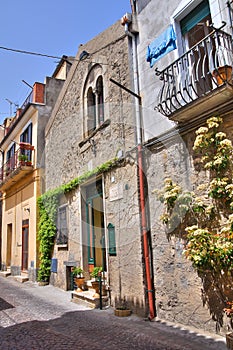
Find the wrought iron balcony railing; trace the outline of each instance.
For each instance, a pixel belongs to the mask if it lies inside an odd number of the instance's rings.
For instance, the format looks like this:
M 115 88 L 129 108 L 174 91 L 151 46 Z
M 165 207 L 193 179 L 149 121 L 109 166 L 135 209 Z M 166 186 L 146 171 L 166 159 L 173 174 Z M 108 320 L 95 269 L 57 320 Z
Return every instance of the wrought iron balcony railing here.
M 32 90 L 25 100 L 20 108 L 22 109 L 22 112 L 30 102 L 31 103 L 32 103 L 33 93 L 33 92 Z
M 162 80 L 163 84 L 158 97 L 156 109 L 164 115 L 169 117 L 192 102 L 204 96 L 209 94 L 223 84 L 227 83 L 232 84 L 232 66 L 233 62 L 232 39 L 230 35 L 220 30 L 215 30 L 174 62 L 162 71 L 156 70 L 156 75 L 160 76 L 160 80 Z
M 13 155 L 9 158 L 7 160 L 4 164 L 0 169 L 0 185 L 6 181 L 10 177 L 14 176 L 14 173 L 18 170 L 22 169 L 24 167 L 33 167 L 34 157 L 34 146 L 31 145 L 27 143 L 21 143 L 20 142 L 19 147 Z

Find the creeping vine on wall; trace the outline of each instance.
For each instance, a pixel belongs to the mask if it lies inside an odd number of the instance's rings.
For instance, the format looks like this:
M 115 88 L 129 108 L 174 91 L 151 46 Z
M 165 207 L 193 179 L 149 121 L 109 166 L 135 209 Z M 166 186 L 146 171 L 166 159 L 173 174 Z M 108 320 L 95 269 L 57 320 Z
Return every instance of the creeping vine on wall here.
M 59 203 L 59 199 L 62 194 L 71 192 L 71 191 L 76 189 L 79 185 L 83 183 L 88 179 L 92 177 L 105 172 L 118 165 L 121 161 L 116 158 L 108 161 L 97 167 L 91 171 L 88 171 L 82 175 L 72 180 L 66 184 L 64 184 L 52 190 L 48 191 L 39 197 L 37 201 L 39 210 L 38 238 L 39 242 L 40 263 L 39 267 L 38 276 L 38 281 L 48 281 L 50 276 L 51 260 L 52 253 L 53 249 L 56 232 L 57 210 Z

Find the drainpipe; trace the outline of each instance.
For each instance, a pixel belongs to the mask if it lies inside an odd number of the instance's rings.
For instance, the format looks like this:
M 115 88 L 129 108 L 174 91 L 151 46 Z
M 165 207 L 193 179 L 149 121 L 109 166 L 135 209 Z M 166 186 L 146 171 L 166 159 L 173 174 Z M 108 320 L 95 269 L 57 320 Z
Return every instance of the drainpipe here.
M 232 14 L 232 10 L 231 5 L 229 1 L 227 1 L 228 12 L 230 23 L 231 32 L 232 34 L 231 33 L 232 37 L 232 42 L 233 40 L 233 27 Z
M 145 199 L 144 182 L 143 159 L 142 134 L 142 124 L 140 106 L 141 108 L 141 99 L 135 96 L 136 120 L 136 139 L 137 145 L 138 165 L 139 187 L 140 201 L 141 223 L 141 231 L 143 239 L 143 252 L 145 264 L 145 268 L 147 291 L 148 295 L 149 309 L 149 319 L 151 320 L 155 318 L 155 311 L 154 290 L 152 282 L 152 272 L 150 255 L 149 246 L 149 231 L 147 225 L 147 213 Z M 133 33 L 129 31 L 129 23 L 131 23 L 131 14 L 126 13 L 126 15 L 122 18 L 121 22 L 125 27 L 125 33 L 132 38 L 133 62 L 134 91 L 139 97 L 139 86 L 138 71 L 137 48 L 137 44 L 136 37 Z

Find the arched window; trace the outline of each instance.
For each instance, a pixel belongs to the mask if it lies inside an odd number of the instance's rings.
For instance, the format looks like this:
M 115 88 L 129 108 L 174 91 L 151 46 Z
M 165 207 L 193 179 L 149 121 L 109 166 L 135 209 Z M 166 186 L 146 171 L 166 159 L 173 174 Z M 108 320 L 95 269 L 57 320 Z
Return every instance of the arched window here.
M 104 121 L 104 104 L 103 87 L 103 79 L 101 75 L 97 80 L 96 86 L 97 100 L 98 106 L 97 110 L 98 114 L 98 123 L 99 125 L 103 123 Z
M 93 130 L 97 129 L 96 128 L 96 106 L 95 95 L 93 92 L 92 88 L 91 87 L 88 89 L 87 96 L 87 130 L 89 135 Z
M 91 70 L 88 75 L 86 81 L 84 91 L 84 132 L 84 137 L 88 136 L 104 122 L 104 88 L 102 72 L 102 67 L 99 65 L 95 65 Z

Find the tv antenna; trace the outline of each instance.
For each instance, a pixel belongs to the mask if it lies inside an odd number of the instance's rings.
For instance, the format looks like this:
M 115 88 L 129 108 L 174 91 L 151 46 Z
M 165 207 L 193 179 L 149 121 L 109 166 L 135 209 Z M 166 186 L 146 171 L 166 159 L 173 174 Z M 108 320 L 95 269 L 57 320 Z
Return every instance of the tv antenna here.
M 9 103 L 10 107 L 10 116 L 12 116 L 12 105 L 14 105 L 17 109 L 19 106 L 19 105 L 10 100 L 6 98 L 4 99 Z

